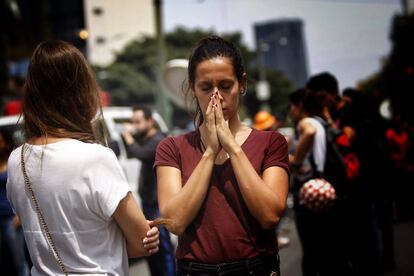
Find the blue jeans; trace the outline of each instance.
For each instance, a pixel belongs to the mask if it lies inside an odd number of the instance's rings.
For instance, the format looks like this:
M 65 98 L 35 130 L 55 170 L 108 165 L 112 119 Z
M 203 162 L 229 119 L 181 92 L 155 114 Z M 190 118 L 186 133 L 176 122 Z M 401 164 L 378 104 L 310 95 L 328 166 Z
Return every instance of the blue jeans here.
M 149 266 L 150 270 L 152 276 L 171 276 L 175 275 L 175 264 L 174 249 L 170 239 L 169 232 L 163 227 L 159 225 L 159 237 L 160 243 L 158 252 L 146 258 Z M 157 204 L 142 204 L 144 216 L 149 220 L 152 220 L 160 216 L 159 209 Z
M 25 249 L 25 244 L 24 237 L 22 229 L 16 229 L 13 223 L 13 217 L 2 217 L 0 220 L 0 237 L 1 247 L 5 246 L 9 249 L 8 255 L 13 263 L 16 272 L 18 276 L 25 276 L 29 275 L 29 268 L 28 264 L 26 260 Z

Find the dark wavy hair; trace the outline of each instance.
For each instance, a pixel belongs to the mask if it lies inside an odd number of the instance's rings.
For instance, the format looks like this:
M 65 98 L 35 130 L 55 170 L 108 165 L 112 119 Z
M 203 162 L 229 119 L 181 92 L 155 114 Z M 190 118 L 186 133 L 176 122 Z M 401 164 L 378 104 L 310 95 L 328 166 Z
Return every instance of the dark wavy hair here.
M 98 112 L 102 115 L 102 109 L 99 94 L 100 90 L 93 73 L 81 52 L 73 46 L 63 41 L 51 40 L 39 43 L 32 56 L 29 65 L 23 101 L 24 129 L 26 139 L 43 136 L 51 136 L 61 138 L 71 138 L 90 143 L 97 142 L 96 132 L 92 122 Z
M 232 43 L 216 35 L 212 35 L 202 39 L 197 43 L 190 56 L 188 67 L 188 83 L 189 87 L 185 90 L 187 94 L 194 90 L 196 71 L 198 65 L 204 61 L 210 59 L 217 57 L 225 57 L 230 59 L 233 65 L 236 76 L 239 83 L 243 83 L 244 79 L 245 69 L 242 56 L 239 49 Z M 198 103 L 196 103 L 194 114 L 194 122 L 196 127 L 201 126 L 204 120 L 202 114 L 202 112 Z M 187 99 L 191 97 L 186 97 Z

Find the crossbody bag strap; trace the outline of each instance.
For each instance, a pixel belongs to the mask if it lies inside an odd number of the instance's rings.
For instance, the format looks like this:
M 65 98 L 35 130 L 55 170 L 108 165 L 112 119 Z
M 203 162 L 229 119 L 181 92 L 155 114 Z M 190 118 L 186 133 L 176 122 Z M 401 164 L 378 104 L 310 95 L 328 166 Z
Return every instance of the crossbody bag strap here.
M 25 144 L 23 144 L 21 148 L 21 162 L 22 172 L 24 177 L 25 185 L 30 194 L 31 199 L 36 211 L 41 228 L 43 232 L 52 251 L 53 256 L 60 268 L 64 275 L 68 275 L 67 270 L 63 262 L 61 257 L 58 252 L 56 246 L 52 237 L 50 233 L 42 212 L 41 211 L 38 201 L 35 195 L 30 181 L 27 174 L 26 169 L 24 158 L 24 152 Z

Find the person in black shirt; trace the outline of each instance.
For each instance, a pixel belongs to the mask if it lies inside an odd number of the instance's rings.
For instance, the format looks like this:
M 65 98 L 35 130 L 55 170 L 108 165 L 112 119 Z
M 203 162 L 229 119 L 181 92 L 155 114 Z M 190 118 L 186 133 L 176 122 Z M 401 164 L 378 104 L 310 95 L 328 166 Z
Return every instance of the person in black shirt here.
M 153 119 L 151 110 L 144 106 L 138 106 L 133 108 L 133 115 L 130 123 L 124 124 L 125 130 L 122 135 L 126 145 L 127 154 L 129 158 L 138 158 L 142 163 L 138 181 L 138 192 L 141 199 L 142 207 L 144 214 L 146 218 L 152 220 L 159 217 L 159 210 L 157 196 L 157 189 L 155 177 L 152 167 L 155 160 L 155 155 L 157 144 L 166 136 L 157 127 L 155 120 Z M 173 247 L 171 243 L 169 234 L 165 228 L 160 227 L 160 239 L 159 252 L 147 258 L 150 270 L 153 276 L 175 275 L 175 269 Z

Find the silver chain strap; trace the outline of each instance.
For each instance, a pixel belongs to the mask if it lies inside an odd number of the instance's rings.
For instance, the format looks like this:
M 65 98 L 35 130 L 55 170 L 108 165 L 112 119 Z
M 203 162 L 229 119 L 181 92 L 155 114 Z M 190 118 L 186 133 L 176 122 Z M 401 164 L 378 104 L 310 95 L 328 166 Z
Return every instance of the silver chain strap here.
M 23 144 L 21 150 L 21 161 L 22 171 L 24 178 L 25 184 L 28 191 L 30 192 L 32 201 L 34 205 L 41 227 L 47 239 L 48 243 L 51 248 L 53 252 L 53 255 L 55 259 L 63 273 L 63 274 L 67 276 L 68 274 L 67 270 L 58 252 L 55 244 L 51 235 L 49 231 L 43 215 L 39 206 L 39 204 L 32 188 L 32 186 L 27 175 L 24 158 L 24 152 L 25 144 Z

